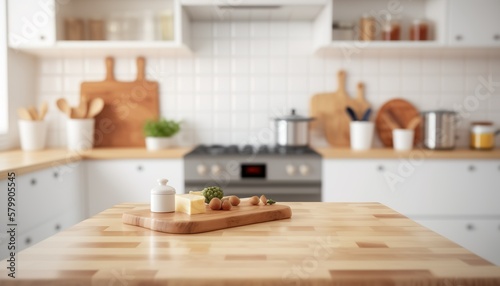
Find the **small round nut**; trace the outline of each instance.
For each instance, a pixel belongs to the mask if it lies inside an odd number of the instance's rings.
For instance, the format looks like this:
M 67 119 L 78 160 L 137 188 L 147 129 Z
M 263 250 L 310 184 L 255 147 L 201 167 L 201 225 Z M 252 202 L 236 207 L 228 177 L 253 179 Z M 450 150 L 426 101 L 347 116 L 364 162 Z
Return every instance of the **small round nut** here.
M 222 203 L 220 199 L 215 197 L 214 199 L 213 197 L 209 204 L 210 209 L 215 210 L 220 210 L 221 208 Z
M 230 196 L 229 198 L 229 202 L 232 204 L 230 205 L 237 206 L 240 204 L 240 199 L 236 196 L 232 195 L 234 196 Z
M 254 196 L 250 198 L 250 203 L 253 205 L 258 205 L 259 203 L 259 197 L 255 196 Z
M 265 195 L 261 195 L 260 200 L 263 204 L 263 205 L 267 205 L 267 197 L 266 199 Z
M 228 201 L 230 200 L 224 200 L 222 203 L 222 210 L 231 210 L 232 206 L 230 202 Z

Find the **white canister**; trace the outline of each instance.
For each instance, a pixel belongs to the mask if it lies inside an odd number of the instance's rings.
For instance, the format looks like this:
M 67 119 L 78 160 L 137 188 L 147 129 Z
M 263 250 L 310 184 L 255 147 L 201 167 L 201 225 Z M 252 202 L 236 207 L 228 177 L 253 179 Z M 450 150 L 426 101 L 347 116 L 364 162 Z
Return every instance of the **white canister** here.
M 401 151 L 408 151 L 412 149 L 414 140 L 414 130 L 406 129 L 394 129 L 393 132 L 393 144 L 394 150 Z
M 47 126 L 45 121 L 19 120 L 18 125 L 19 123 L 19 130 L 21 145 L 22 150 L 27 151 L 33 151 L 45 149 L 46 141 Z
M 175 197 L 176 191 L 172 186 L 167 185 L 168 181 L 167 179 L 158 179 L 158 186 L 154 187 L 151 191 L 151 212 L 175 212 Z
M 371 148 L 373 139 L 374 127 L 374 123 L 367 121 L 351 121 L 350 124 L 350 141 L 351 149 L 356 150 L 367 150 Z
M 95 121 L 93 117 L 88 119 L 68 119 L 66 124 L 67 130 L 67 145 L 69 150 L 74 150 L 78 151 L 92 149 L 94 142 L 94 127 Z

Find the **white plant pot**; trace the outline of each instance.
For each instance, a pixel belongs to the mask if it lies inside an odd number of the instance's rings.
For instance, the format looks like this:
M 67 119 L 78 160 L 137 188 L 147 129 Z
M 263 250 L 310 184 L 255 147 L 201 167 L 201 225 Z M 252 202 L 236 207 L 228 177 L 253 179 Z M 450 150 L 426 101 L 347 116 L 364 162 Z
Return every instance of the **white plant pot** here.
M 46 143 L 47 125 L 45 121 L 37 121 L 23 120 L 19 120 L 18 125 L 19 123 L 19 130 L 21 145 L 21 149 L 25 151 L 33 151 L 45 149 Z
M 68 119 L 66 124 L 67 130 L 67 146 L 69 150 L 81 151 L 85 150 L 92 149 L 94 142 L 94 125 L 95 121 L 93 117 L 88 119 Z
M 166 149 L 172 145 L 172 138 L 170 137 L 146 137 L 146 149 L 149 151 L 154 151 L 159 150 Z

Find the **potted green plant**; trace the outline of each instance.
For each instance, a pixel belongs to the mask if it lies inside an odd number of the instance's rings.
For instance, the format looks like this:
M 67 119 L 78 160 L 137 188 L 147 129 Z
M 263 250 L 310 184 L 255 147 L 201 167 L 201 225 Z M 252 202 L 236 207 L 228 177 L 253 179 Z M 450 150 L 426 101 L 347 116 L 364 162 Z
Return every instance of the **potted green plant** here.
M 164 118 L 157 120 L 148 120 L 144 126 L 144 132 L 146 139 L 146 148 L 151 151 L 163 149 L 168 148 L 171 144 L 171 137 L 178 133 L 180 129 L 180 122 L 172 120 L 167 120 Z

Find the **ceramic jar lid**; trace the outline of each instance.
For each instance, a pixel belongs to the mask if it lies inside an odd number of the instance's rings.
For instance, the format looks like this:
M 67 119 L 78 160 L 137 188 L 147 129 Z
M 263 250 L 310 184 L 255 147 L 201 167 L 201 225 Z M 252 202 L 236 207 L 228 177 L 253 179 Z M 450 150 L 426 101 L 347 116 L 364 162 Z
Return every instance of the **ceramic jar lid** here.
M 151 194 L 158 195 L 171 195 L 176 194 L 176 192 L 175 188 L 172 187 L 168 185 L 167 186 L 168 180 L 163 178 L 162 179 L 158 179 L 157 181 L 159 185 L 151 189 Z

